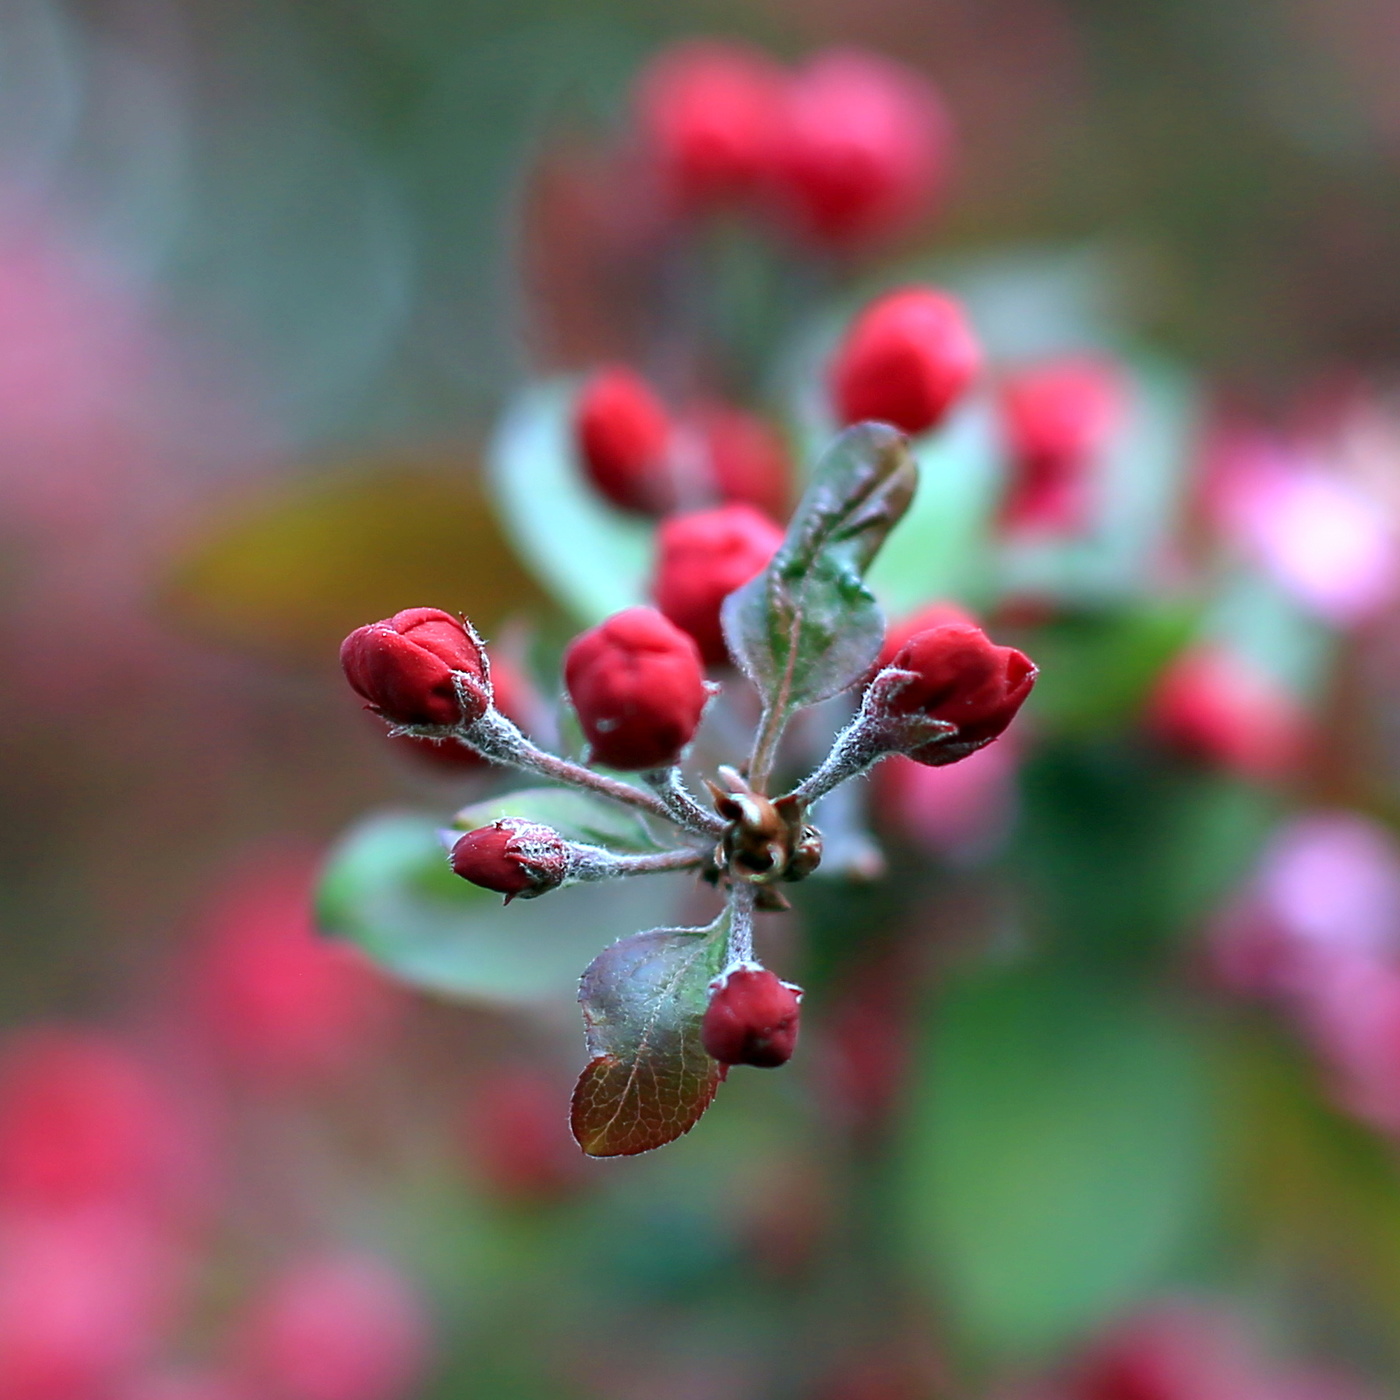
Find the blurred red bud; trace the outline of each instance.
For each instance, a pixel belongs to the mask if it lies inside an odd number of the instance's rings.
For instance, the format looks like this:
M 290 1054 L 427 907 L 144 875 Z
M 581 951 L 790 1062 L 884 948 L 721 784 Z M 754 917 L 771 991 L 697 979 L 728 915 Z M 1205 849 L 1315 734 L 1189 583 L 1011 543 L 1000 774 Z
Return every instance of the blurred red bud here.
M 0 1198 L 6 1206 L 67 1207 L 89 1203 L 147 1199 L 171 1164 L 175 1116 L 147 1067 L 119 1042 L 95 1032 L 54 1026 L 32 1029 L 8 1041 L 0 1058 Z
M 1007 376 L 1001 385 L 1000 404 L 1006 445 L 1011 461 L 1011 479 L 1003 511 L 1004 523 L 1013 528 L 1068 530 L 1082 524 L 1089 499 L 1089 481 L 1123 413 L 1125 389 L 1120 372 L 1107 361 L 1088 358 L 1066 358 L 1030 367 Z
M 1227 1318 L 1202 1306 L 1164 1303 L 1112 1326 L 1071 1365 L 1068 1374 L 1070 1400 L 1267 1400 L 1278 1392 Z
M 1309 724 L 1300 704 L 1276 681 L 1235 654 L 1215 647 L 1202 646 L 1180 655 L 1161 676 L 1150 704 L 1147 721 L 1150 732 L 1162 743 L 1193 758 L 1229 769 L 1256 780 L 1279 780 L 1295 771 L 1305 751 Z
M 536 1071 L 518 1069 L 493 1072 L 489 1080 L 472 1094 L 461 1137 L 469 1170 L 482 1186 L 496 1198 L 519 1204 L 545 1204 L 569 1195 L 583 1184 L 583 1159 L 568 1128 L 567 1092 Z
M 595 373 L 583 387 L 576 405 L 574 423 L 582 465 L 587 478 L 603 497 L 621 510 L 652 516 L 664 514 L 676 503 L 670 461 L 673 424 L 660 400 L 642 377 L 625 366 L 610 366 Z
M 950 120 L 936 88 L 919 73 L 891 60 L 855 49 L 832 49 L 816 55 L 790 82 L 776 145 L 775 180 L 777 198 L 800 234 L 813 241 L 843 248 L 889 238 L 928 211 L 945 183 L 951 148 Z
M 890 624 L 887 628 L 878 664 L 879 668 L 891 664 L 896 654 L 919 633 L 950 623 L 955 623 L 976 626 L 977 622 L 973 615 L 956 603 L 941 600 L 928 604 L 916 611 Z
M 788 75 L 762 52 L 739 43 L 714 40 L 696 40 L 673 45 L 657 55 L 642 73 L 637 90 L 636 115 L 643 145 L 666 194 L 683 209 L 695 210 L 747 200 L 767 181 L 772 167 L 776 136 L 782 117 Z
M 923 287 L 912 287 L 886 294 L 869 305 L 854 321 L 838 350 L 831 369 L 831 388 L 836 413 L 843 426 L 870 419 L 885 422 L 914 437 L 938 425 L 975 379 L 982 365 L 981 352 L 961 305 L 947 294 Z
M 312 899 L 315 866 L 312 860 L 280 855 L 248 858 L 216 895 L 205 917 L 191 969 L 192 995 L 202 1029 L 232 1065 L 273 1081 L 302 1081 L 347 1068 L 380 1046 L 403 1005 L 399 994 L 354 947 L 321 936 L 313 926 Z
M 488 760 L 470 748 L 452 739 L 440 740 L 421 735 L 400 734 L 390 738 L 391 747 L 419 763 L 446 773 L 480 772 L 493 766 Z M 494 706 L 498 711 L 523 729 L 529 729 L 525 719 L 529 710 L 530 684 L 509 661 L 494 656 L 491 661 L 491 680 Z
M 789 450 L 781 433 L 771 424 L 750 412 L 722 403 L 709 403 L 696 414 L 696 424 L 706 449 L 714 490 L 721 501 L 748 504 L 774 520 L 786 519 L 791 504 L 793 471 Z

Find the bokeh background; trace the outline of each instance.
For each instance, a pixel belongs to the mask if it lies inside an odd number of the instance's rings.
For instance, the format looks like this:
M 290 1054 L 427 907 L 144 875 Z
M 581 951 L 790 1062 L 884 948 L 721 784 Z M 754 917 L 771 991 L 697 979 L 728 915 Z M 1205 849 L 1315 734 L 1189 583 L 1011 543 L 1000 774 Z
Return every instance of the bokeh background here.
M 748 4 L 582 0 L 9 0 L 0 13 L 0 918 L 0 1393 L 15 1400 L 398 1400 L 414 1397 L 799 1397 L 862 1400 L 1033 1390 L 1100 1400 L 1389 1394 L 1400 1381 L 1400 806 L 1400 634 L 1384 580 L 1400 512 L 1400 14 L 1383 0 L 751 0 Z M 545 650 L 585 620 L 522 563 L 477 484 L 494 425 L 525 383 L 627 353 L 636 287 L 598 288 L 567 195 L 625 130 L 634 75 L 663 45 L 697 33 L 749 39 L 787 61 L 839 42 L 895 56 L 938 84 L 957 129 L 955 170 L 939 213 L 856 265 L 781 284 L 803 315 L 765 322 L 778 256 L 724 243 L 704 272 L 733 290 L 739 338 L 781 347 L 897 278 L 932 275 L 966 294 L 976 325 L 1009 358 L 1081 345 L 1127 356 L 1165 416 L 1149 427 L 1175 488 L 1152 537 L 1105 564 L 980 553 L 965 601 L 998 613 L 1046 672 L 1022 751 L 951 799 L 884 798 L 894 880 L 827 888 L 772 945 L 813 992 L 805 1050 L 786 1077 L 739 1073 L 696 1133 L 653 1159 L 585 1164 L 566 1136 L 563 1107 L 581 1055 L 571 979 L 511 954 L 499 982 L 452 1000 L 403 985 L 312 933 L 309 892 L 326 849 L 373 808 L 450 812 L 467 786 L 395 757 L 345 693 L 334 651 L 349 628 L 419 602 L 468 610 L 490 629 L 538 625 Z M 1309 716 L 1309 759 L 1284 770 L 1219 743 L 1205 764 L 1142 739 L 1145 698 L 1201 623 L 1277 665 Z M 1201 511 L 1176 508 L 1223 459 L 1236 494 Z M 1249 491 L 1258 477 L 1300 488 L 1284 526 Z M 1368 548 L 1380 563 L 1348 593 L 1345 560 Z M 1266 696 L 1242 728 L 1274 722 Z

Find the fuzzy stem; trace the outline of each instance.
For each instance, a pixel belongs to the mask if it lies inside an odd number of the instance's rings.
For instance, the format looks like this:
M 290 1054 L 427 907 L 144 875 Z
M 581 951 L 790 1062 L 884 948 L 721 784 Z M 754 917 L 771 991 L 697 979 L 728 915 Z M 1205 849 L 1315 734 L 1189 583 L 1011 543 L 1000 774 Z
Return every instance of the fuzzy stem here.
M 755 792 L 765 793 L 777 756 L 777 751 L 789 717 L 785 707 L 766 703 L 761 716 L 748 768 L 748 779 Z
M 686 829 L 702 834 L 717 836 L 723 833 L 726 823 L 717 814 L 702 807 L 685 786 L 678 767 L 665 768 L 642 773 L 642 778 L 657 794 L 666 805 L 672 821 Z
M 573 843 L 568 881 L 572 882 L 592 882 L 648 874 L 698 869 L 710 859 L 710 851 L 685 848 L 643 855 L 621 855 L 603 848 Z
M 743 881 L 731 883 L 729 895 L 730 923 L 727 953 L 727 965 L 732 966 L 736 963 L 753 961 L 753 934 L 754 912 L 757 891 L 753 885 Z
M 837 737 L 830 752 L 818 768 L 795 789 L 792 795 L 809 807 L 842 783 L 863 773 L 892 751 L 880 743 L 879 738 L 870 725 L 862 722 L 864 717 L 859 714 Z
M 674 824 L 676 819 L 668 805 L 658 797 L 620 780 L 609 777 L 538 748 L 509 720 L 493 708 L 472 724 L 452 730 L 452 736 L 473 750 L 494 761 L 545 777 L 560 783 L 588 790 L 621 803 L 635 807 Z

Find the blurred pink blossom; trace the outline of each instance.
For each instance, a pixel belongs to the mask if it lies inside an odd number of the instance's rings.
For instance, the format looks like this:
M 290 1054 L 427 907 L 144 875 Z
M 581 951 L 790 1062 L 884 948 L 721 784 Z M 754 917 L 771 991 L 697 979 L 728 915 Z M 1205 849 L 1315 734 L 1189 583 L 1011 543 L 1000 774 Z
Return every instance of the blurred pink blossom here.
M 254 1302 L 239 1341 L 238 1369 L 260 1383 L 259 1395 L 274 1400 L 404 1400 L 415 1393 L 429 1363 L 430 1327 L 425 1305 L 407 1279 L 389 1263 L 372 1256 L 344 1253 L 303 1258 L 290 1266 Z
M 199 932 L 199 946 L 193 959 L 191 995 L 203 1031 L 232 1066 L 271 1080 L 294 1082 L 346 1068 L 374 1049 L 390 1031 L 403 1004 L 401 997 L 355 948 L 319 935 L 313 924 L 312 895 L 316 865 L 308 856 L 263 854 L 245 861 L 215 897 Z
M 899 756 L 888 760 L 874 774 L 876 808 L 883 822 L 913 845 L 957 862 L 975 860 L 989 853 L 1007 833 L 1015 816 L 1017 755 L 1013 743 L 1003 739 L 982 748 L 958 763 L 935 768 Z
M 180 1111 L 146 1065 L 119 1041 L 95 1031 L 55 1025 L 34 1027 L 12 1038 L 0 1053 L 0 1202 L 5 1208 L 64 1209 L 96 1203 L 167 1207 L 169 1190 L 186 1164 L 188 1143 L 180 1141 L 185 1128 Z
M 1169 1302 L 1157 1305 L 1117 1323 L 1102 1334 L 1069 1368 L 1064 1393 L 1073 1400 L 1273 1400 L 1276 1394 L 1272 1378 L 1252 1353 L 1232 1320 L 1222 1312 L 1197 1303 Z
M 1313 985 L 1331 966 L 1400 958 L 1400 844 L 1387 828 L 1353 811 L 1307 813 L 1286 824 L 1272 838 L 1248 887 L 1223 916 L 1213 936 L 1215 962 L 1227 983 L 1240 991 L 1284 993 Z
M 245 1387 L 241 1382 L 217 1374 L 182 1370 L 178 1371 L 162 1371 L 141 1377 L 119 1392 L 115 1400 L 263 1400 L 257 1393 Z
M 180 1258 L 145 1220 L 122 1210 L 93 1208 L 60 1213 L 10 1215 L 0 1223 L 0 1396 L 13 1400 L 100 1400 L 116 1382 L 146 1361 L 169 1325 L 182 1282 Z
M 1265 440 L 1249 439 L 1234 444 L 1223 456 L 1216 498 L 1223 526 L 1298 603 L 1332 626 L 1347 627 L 1365 621 L 1394 598 L 1400 579 L 1400 548 L 1394 524 L 1379 500 L 1339 473 Z

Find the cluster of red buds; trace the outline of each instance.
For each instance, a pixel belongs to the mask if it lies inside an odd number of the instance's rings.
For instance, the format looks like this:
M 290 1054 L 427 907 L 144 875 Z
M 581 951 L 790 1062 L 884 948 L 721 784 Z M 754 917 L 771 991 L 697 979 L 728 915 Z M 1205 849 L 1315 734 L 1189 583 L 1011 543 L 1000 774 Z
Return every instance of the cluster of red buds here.
M 778 1066 L 790 1059 L 797 1039 L 802 991 L 762 966 L 753 948 L 754 913 L 788 908 L 779 886 L 807 879 L 821 864 L 822 842 L 811 808 L 838 785 L 896 754 L 933 767 L 955 763 L 995 740 L 1009 725 L 1032 689 L 1037 670 L 1022 652 L 993 643 L 970 619 L 952 608 L 928 612 L 884 646 L 883 621 L 860 576 L 912 497 L 917 472 L 902 434 L 880 423 L 862 423 L 843 434 L 820 467 L 786 534 L 750 507 L 734 504 L 669 518 L 661 527 L 654 592 L 659 606 L 627 607 L 575 638 L 563 653 L 563 687 L 588 746 L 580 762 L 535 744 L 497 705 L 487 650 L 471 623 L 439 609 L 412 608 L 351 633 L 342 646 L 342 666 L 352 686 L 397 737 L 464 748 L 479 757 L 618 804 L 667 834 L 646 851 L 618 850 L 525 815 L 504 816 L 450 837 L 454 873 L 510 900 L 536 898 L 570 884 L 689 870 L 725 893 L 726 911 L 707 929 L 657 930 L 615 943 L 585 974 L 581 995 L 594 1057 L 575 1094 L 574 1128 L 585 1150 L 601 1156 L 644 1150 L 688 1130 L 731 1065 Z M 882 388 L 902 427 L 917 431 L 946 411 L 976 360 L 956 307 L 933 293 L 895 296 L 857 328 L 836 380 L 855 410 L 874 407 Z M 752 684 L 762 705 L 748 756 L 705 777 L 709 802 L 695 795 L 681 766 L 721 686 L 707 677 L 707 664 L 732 685 Z M 821 763 L 793 786 L 779 784 L 781 738 L 794 714 L 820 700 L 849 693 L 851 719 Z M 609 1077 L 625 1056 L 656 1055 L 660 1024 L 682 1049 L 669 1068 L 650 1064 L 664 1103 L 612 1104 L 644 1126 L 617 1139 L 595 1125 L 609 1094 L 637 1094 L 635 1072 L 620 1089 Z M 620 1049 L 616 1040 L 639 1015 L 647 1024 L 642 1043 Z M 697 1055 L 712 1066 L 705 1083 L 689 1083 Z M 864 378 L 860 366 L 869 355 L 887 370 Z M 944 345 L 933 358 L 909 351 L 914 346 Z M 698 977 L 689 1005 L 676 988 Z
M 890 239 L 929 213 L 946 183 L 952 156 L 951 125 L 940 94 L 923 75 L 887 58 L 847 47 L 818 52 L 793 72 L 759 51 L 738 43 L 707 40 L 675 45 L 661 54 L 642 74 L 634 98 L 634 125 L 643 168 L 660 190 L 664 203 L 683 218 L 718 210 L 745 210 L 806 246 L 845 253 Z

